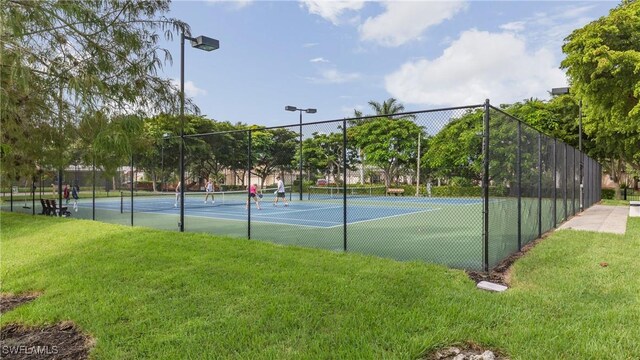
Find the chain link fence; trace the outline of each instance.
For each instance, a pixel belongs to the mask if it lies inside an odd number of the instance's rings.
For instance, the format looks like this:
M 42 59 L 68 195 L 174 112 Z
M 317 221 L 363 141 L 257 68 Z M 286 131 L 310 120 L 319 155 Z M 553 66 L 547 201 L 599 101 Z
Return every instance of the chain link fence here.
M 116 173 L 108 176 L 90 164 L 79 164 L 61 173 L 50 171 L 5 195 L 3 209 L 35 214 L 46 214 L 44 200 L 61 200 L 73 217 L 160 229 L 200 232 L 343 252 L 354 252 L 402 260 L 419 260 L 472 270 L 487 270 L 572 216 L 600 200 L 601 168 L 597 162 L 570 146 L 543 134 L 488 103 L 484 104 L 416 112 L 302 123 L 287 126 L 247 128 L 184 136 L 184 163 L 180 161 L 181 137 L 166 134 L 143 153 L 136 153 L 118 166 Z M 70 197 L 69 202 L 58 193 L 57 181 L 77 188 L 78 201 Z M 185 181 L 180 183 L 182 171 Z

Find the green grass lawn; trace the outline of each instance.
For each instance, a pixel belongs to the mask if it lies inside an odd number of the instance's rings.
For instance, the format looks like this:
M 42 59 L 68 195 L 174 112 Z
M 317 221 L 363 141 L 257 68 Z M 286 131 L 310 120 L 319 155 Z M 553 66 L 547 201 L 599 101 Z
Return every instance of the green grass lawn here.
M 626 236 L 564 230 L 553 233 L 514 265 L 511 290 L 501 294 L 479 291 L 464 272 L 418 262 L 399 262 L 380 258 L 293 247 L 202 234 L 169 232 L 88 221 L 1 213 L 2 292 L 43 291 L 41 298 L 3 314 L 0 323 L 48 324 L 70 319 L 98 341 L 91 356 L 102 359 L 164 358 L 341 359 L 415 359 L 426 351 L 448 344 L 470 341 L 503 351 L 513 359 L 638 359 L 640 353 L 640 218 L 629 219 Z
M 624 206 L 628 206 L 630 205 L 630 201 L 628 200 L 622 200 L 606 199 L 602 199 L 600 203 L 602 205 Z

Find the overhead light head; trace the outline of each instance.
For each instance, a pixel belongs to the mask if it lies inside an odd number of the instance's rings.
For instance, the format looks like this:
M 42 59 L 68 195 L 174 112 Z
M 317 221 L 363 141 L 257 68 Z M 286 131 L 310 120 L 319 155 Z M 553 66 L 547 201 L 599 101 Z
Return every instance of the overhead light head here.
M 551 93 L 553 95 L 560 95 L 569 94 L 569 87 L 561 87 L 559 88 L 552 88 Z
M 308 113 L 316 113 L 317 111 L 317 109 L 316 109 L 308 108 L 310 109 L 306 109 L 305 112 Z
M 215 39 L 204 36 L 199 36 L 192 40 L 191 41 L 191 46 L 201 50 L 207 51 L 210 51 L 215 50 L 219 48 L 219 41 Z
M 297 111 L 298 109 L 294 106 L 286 106 L 285 109 L 287 111 Z

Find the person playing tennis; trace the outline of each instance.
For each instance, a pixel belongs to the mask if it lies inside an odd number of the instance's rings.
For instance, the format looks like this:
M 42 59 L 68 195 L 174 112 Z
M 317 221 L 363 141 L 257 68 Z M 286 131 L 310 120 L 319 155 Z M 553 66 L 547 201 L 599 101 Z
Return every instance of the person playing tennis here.
M 73 207 L 75 212 L 79 211 L 78 210 L 78 202 L 79 196 L 78 194 L 79 190 L 79 186 L 77 185 L 73 185 L 71 191 L 72 198 L 74 199 Z
M 214 190 L 214 186 L 212 181 L 209 178 L 208 180 L 205 187 L 206 196 L 205 194 L 204 204 L 205 203 L 206 203 L 209 196 L 211 196 L 212 202 L 210 203 L 215 204 Z
M 246 204 L 245 209 L 248 209 L 250 200 L 253 198 L 256 204 L 257 210 L 261 210 L 259 202 L 259 200 L 257 192 L 257 184 L 254 184 L 249 186 L 249 192 Z
M 281 197 L 283 201 L 285 206 L 289 206 L 288 205 L 286 198 L 285 190 L 283 181 L 282 180 L 279 176 L 276 177 L 277 183 L 277 189 L 275 194 L 276 196 L 274 201 L 273 206 L 277 206 L 277 203 Z
M 175 189 L 176 198 L 175 199 L 174 207 L 177 207 L 180 200 L 181 190 L 181 182 L 178 182 L 178 183 Z

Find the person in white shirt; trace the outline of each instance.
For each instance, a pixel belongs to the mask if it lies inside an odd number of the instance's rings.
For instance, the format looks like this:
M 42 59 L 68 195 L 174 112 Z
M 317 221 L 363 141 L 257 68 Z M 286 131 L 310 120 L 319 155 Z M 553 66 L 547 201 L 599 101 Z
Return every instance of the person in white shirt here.
M 214 191 L 214 186 L 213 182 L 209 179 L 208 178 L 205 188 L 206 195 L 205 196 L 204 203 L 206 203 L 208 199 L 209 196 L 211 196 L 212 202 L 210 203 L 215 204 Z
M 181 190 L 181 182 L 178 182 L 178 183 L 175 189 L 176 198 L 175 199 L 174 207 L 177 207 L 180 200 Z
M 288 205 L 286 198 L 285 190 L 283 181 L 281 180 L 279 176 L 276 177 L 277 183 L 277 189 L 275 193 L 276 196 L 273 205 L 277 206 L 278 201 L 281 197 L 283 201 L 285 206 L 289 206 Z

